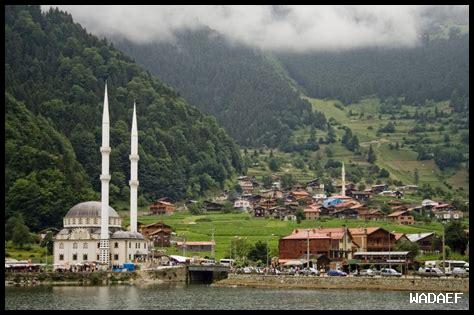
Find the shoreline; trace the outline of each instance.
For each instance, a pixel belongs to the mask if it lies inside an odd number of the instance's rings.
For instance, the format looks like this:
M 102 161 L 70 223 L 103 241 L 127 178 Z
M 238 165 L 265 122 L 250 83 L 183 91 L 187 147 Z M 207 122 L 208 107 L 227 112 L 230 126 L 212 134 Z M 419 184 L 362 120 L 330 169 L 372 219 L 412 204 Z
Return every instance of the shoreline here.
M 303 277 L 268 275 L 236 275 L 232 274 L 227 278 L 211 284 L 211 286 L 218 287 L 244 287 L 272 289 L 319 289 L 370 290 L 402 291 L 447 292 L 458 292 L 469 293 L 469 278 L 442 279 L 436 278 L 424 278 L 420 279 L 412 278 L 372 278 L 352 277 L 348 278 L 344 277 Z

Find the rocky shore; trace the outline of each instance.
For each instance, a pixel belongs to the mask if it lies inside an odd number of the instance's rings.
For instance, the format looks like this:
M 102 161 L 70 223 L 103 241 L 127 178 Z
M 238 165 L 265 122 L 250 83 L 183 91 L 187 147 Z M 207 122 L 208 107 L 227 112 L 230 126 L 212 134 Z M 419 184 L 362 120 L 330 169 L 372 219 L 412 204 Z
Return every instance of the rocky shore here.
M 307 289 L 363 289 L 386 290 L 416 291 L 435 292 L 469 292 L 469 278 L 415 278 L 411 277 L 391 278 L 383 277 L 379 278 L 363 277 L 326 277 L 275 275 L 253 275 L 229 274 L 228 278 L 217 282 L 211 285 L 218 287 L 230 287 L 241 286 L 258 288 Z

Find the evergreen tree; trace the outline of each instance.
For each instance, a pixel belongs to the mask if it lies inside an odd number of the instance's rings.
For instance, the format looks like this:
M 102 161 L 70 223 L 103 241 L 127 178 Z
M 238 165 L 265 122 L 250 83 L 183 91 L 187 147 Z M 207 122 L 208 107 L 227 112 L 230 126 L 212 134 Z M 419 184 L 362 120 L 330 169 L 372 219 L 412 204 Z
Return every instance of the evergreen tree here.
M 376 155 L 372 147 L 372 145 L 370 145 L 369 148 L 367 159 L 368 162 L 372 164 L 376 161 Z

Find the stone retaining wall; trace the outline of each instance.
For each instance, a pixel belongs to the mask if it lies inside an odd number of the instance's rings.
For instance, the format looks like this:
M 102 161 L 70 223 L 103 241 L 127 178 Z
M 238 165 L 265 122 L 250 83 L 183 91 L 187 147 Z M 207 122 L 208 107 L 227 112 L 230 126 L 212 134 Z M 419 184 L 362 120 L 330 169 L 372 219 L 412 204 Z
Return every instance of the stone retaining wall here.
M 147 270 L 131 272 L 43 272 L 5 272 L 5 286 L 18 285 L 37 285 L 41 284 L 62 285 L 94 285 L 148 283 L 182 282 L 186 282 L 186 267 L 177 267 L 165 268 L 157 270 Z
M 383 277 L 379 278 L 363 277 L 334 277 L 271 275 L 253 275 L 229 274 L 228 278 L 215 283 L 214 286 L 246 286 L 251 287 L 274 288 L 321 289 L 372 289 L 391 290 L 414 291 L 437 292 L 469 292 L 469 278 L 417 278 L 409 277 L 393 278 Z

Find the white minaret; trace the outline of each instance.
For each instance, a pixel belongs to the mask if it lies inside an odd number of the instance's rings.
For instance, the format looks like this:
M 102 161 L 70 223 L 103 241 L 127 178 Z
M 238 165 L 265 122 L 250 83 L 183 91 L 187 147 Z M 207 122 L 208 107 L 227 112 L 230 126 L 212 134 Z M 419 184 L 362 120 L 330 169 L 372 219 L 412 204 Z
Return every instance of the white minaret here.
M 342 162 L 342 174 L 341 172 L 342 178 L 342 183 L 341 192 L 341 196 L 345 196 L 345 171 L 344 162 Z
M 109 173 L 109 158 L 111 150 L 109 146 L 109 131 L 110 129 L 108 103 L 107 84 L 106 82 L 105 89 L 102 125 L 102 146 L 99 148 L 102 156 L 102 173 L 100 177 L 101 183 L 101 223 L 100 244 L 99 249 L 100 253 L 99 256 L 101 265 L 107 268 L 109 265 L 109 213 L 108 209 L 109 207 L 109 182 L 111 177 Z
M 138 151 L 138 136 L 137 127 L 136 110 L 136 106 L 134 102 L 133 116 L 132 120 L 131 141 L 131 153 L 129 157 L 131 164 L 131 178 L 129 182 L 130 188 L 130 232 L 137 232 L 137 189 L 139 184 L 138 179 L 138 162 L 139 158 Z

